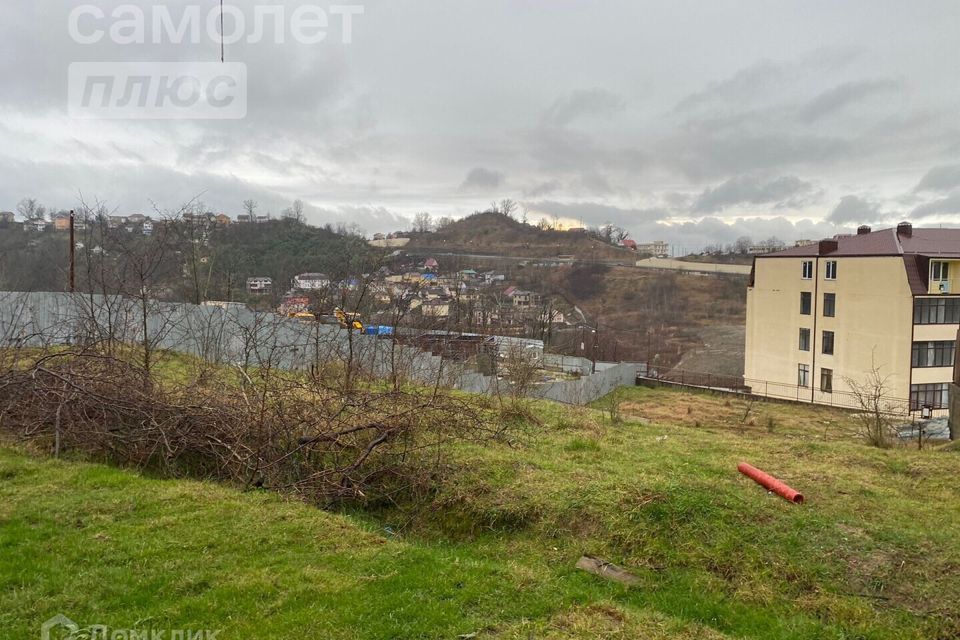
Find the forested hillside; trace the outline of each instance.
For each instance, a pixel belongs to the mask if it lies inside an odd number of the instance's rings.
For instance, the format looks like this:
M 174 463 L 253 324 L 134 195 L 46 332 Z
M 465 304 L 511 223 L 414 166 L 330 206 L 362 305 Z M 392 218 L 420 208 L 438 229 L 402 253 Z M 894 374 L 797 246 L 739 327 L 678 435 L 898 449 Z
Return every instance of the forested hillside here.
M 246 300 L 245 284 L 248 277 L 271 277 L 282 293 L 294 275 L 308 271 L 320 271 L 341 277 L 354 273 L 375 262 L 379 254 L 359 236 L 338 232 L 329 227 L 314 227 L 289 219 L 253 224 L 222 225 L 180 219 L 163 224 L 158 223 L 148 236 L 141 228 L 110 228 L 107 224 L 93 221 L 77 232 L 76 281 L 78 290 L 121 290 L 137 277 L 137 270 L 150 269 L 152 281 L 162 297 L 191 302 L 207 300 Z M 69 235 L 64 231 L 30 231 L 17 225 L 0 228 L 0 290 L 45 291 L 64 291 L 68 289 Z

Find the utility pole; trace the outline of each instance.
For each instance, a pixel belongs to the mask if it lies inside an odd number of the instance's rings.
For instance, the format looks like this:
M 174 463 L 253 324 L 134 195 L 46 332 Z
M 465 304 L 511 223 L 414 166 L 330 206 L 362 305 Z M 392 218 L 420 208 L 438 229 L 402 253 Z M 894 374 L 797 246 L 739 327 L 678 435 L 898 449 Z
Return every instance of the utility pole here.
M 599 322 L 596 329 L 593 332 L 593 338 L 592 361 L 592 373 L 596 374 L 597 352 L 599 345 L 598 343 L 599 339 Z
M 69 290 L 71 293 L 75 292 L 75 211 L 71 210 L 69 214 L 69 284 Z

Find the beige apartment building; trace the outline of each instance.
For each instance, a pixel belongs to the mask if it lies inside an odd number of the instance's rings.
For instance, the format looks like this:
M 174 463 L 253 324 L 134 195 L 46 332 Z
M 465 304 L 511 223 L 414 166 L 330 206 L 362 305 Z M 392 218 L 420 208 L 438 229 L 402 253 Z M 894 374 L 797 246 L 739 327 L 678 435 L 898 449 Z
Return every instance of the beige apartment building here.
M 748 286 L 745 367 L 745 384 L 758 393 L 825 404 L 852 405 L 850 381 L 865 382 L 874 366 L 887 380 L 887 397 L 908 400 L 910 410 L 947 408 L 960 316 L 960 229 L 916 229 L 906 222 L 896 228 L 874 231 L 862 226 L 855 235 L 843 236 L 756 257 Z

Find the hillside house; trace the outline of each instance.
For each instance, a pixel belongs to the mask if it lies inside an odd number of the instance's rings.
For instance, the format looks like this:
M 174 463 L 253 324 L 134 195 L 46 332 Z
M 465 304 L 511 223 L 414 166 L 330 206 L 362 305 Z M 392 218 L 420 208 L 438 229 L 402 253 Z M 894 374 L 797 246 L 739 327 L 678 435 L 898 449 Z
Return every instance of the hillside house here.
M 656 257 L 669 257 L 669 245 L 664 241 L 659 240 L 648 243 L 636 243 L 636 251 Z
M 450 314 L 450 301 L 436 299 L 424 301 L 421 306 L 421 310 L 424 317 L 437 318 L 448 318 Z
M 259 295 L 265 295 L 271 293 L 273 288 L 273 282 L 271 277 L 253 277 L 247 279 L 246 284 L 247 291 L 252 294 Z
M 326 274 L 315 272 L 298 274 L 293 279 L 293 288 L 301 291 L 321 290 L 329 288 L 331 284 L 331 280 Z
M 12 212 L 0 212 L 0 223 L 11 223 L 15 222 L 15 214 Z

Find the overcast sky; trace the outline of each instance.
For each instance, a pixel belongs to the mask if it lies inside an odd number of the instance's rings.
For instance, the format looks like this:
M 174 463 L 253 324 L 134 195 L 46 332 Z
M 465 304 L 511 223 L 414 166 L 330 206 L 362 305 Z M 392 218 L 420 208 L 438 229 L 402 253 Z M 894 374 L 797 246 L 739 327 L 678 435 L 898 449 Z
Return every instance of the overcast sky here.
M 356 222 L 369 233 L 405 228 L 415 211 L 461 217 L 507 196 L 524 203 L 533 219 L 543 214 L 592 225 L 610 222 L 627 227 L 638 240 L 659 238 L 689 246 L 730 241 L 737 236 L 822 237 L 866 223 L 876 225 L 908 219 L 922 225 L 960 223 L 960 1 L 662 1 L 391 0 L 363 2 L 364 14 L 354 18 L 351 44 L 335 28 L 320 44 L 245 42 L 226 47 L 227 61 L 246 63 L 249 70 L 248 116 L 241 120 L 71 120 L 67 114 L 67 71 L 71 62 L 123 60 L 209 62 L 219 60 L 219 44 L 204 36 L 199 43 L 79 44 L 68 33 L 68 15 L 81 3 L 61 0 L 4 0 L 0 20 L 0 209 L 13 209 L 27 195 L 53 207 L 73 208 L 80 193 L 126 213 L 175 208 L 198 195 L 211 209 L 236 215 L 247 197 L 276 214 L 297 197 L 305 201 L 311 222 Z M 252 18 L 254 2 L 229 1 Z M 170 2 L 170 13 L 177 17 L 187 2 Z M 269 1 L 291 12 L 302 3 Z M 95 2 L 108 13 L 121 2 Z M 217 2 L 201 0 L 204 15 Z

